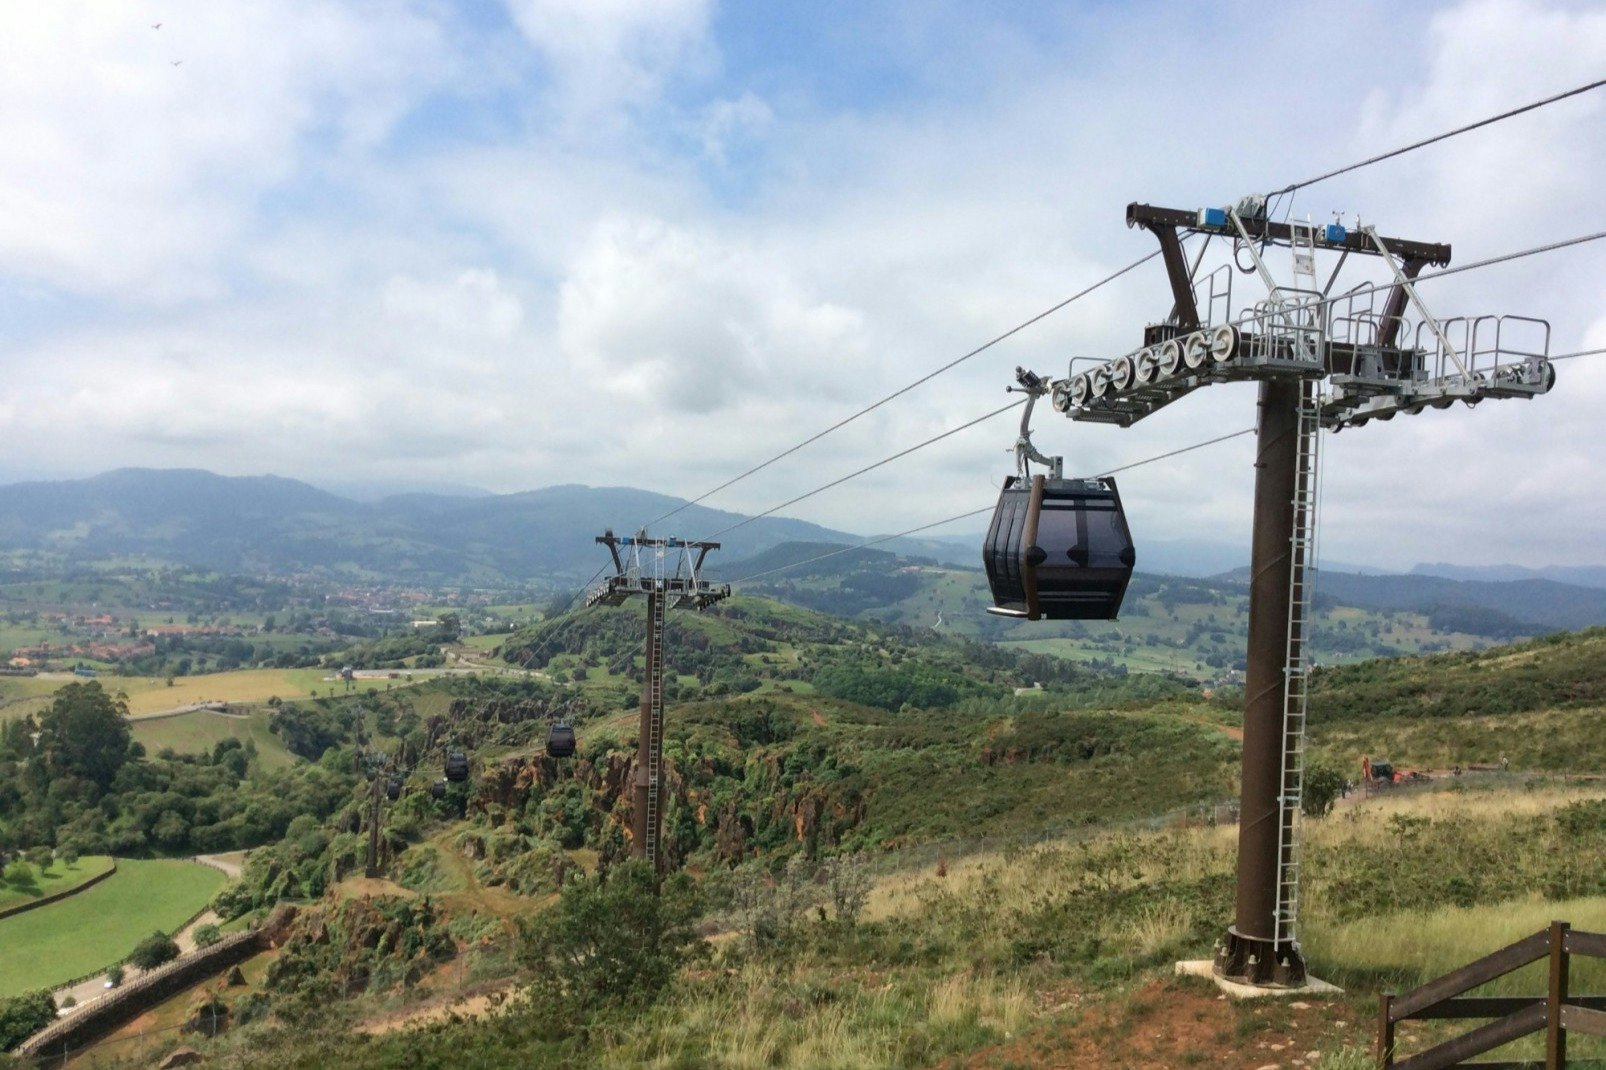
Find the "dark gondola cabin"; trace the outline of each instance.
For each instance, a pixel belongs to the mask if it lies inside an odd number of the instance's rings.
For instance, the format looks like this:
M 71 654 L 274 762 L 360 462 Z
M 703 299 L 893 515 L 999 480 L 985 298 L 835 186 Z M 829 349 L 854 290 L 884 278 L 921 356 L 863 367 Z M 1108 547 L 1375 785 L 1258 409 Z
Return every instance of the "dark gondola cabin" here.
M 446 779 L 455 782 L 462 782 L 467 780 L 469 772 L 469 764 L 465 752 L 454 750 L 448 753 L 444 770 Z
M 576 745 L 576 738 L 573 728 L 565 721 L 559 720 L 550 727 L 547 742 L 547 754 L 554 758 L 569 758 L 575 753 Z
M 391 801 L 395 801 L 399 799 L 401 795 L 404 782 L 400 776 L 392 776 L 388 781 L 386 788 L 386 796 Z
M 1116 620 L 1135 562 L 1135 552 L 1113 478 L 1055 479 L 1038 475 L 1026 480 L 1015 476 L 1006 480 L 984 546 L 984 564 L 995 605 L 987 612 L 1026 619 Z
M 444 779 L 435 781 L 431 785 L 430 792 L 433 799 L 437 800 L 441 800 L 445 798 L 447 793 L 447 783 Z

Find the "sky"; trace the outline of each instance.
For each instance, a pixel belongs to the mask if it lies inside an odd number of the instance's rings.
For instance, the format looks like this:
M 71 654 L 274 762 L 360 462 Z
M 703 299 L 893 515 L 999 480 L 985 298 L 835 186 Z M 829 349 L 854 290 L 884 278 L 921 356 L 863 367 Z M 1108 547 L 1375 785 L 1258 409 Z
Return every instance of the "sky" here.
M 55 0 L 8 11 L 0 67 L 0 480 L 73 478 L 125 466 L 204 468 L 229 475 L 278 474 L 325 485 L 476 486 L 503 493 L 573 482 L 696 497 L 1153 250 L 1153 237 L 1123 225 L 1129 201 L 1190 208 L 1231 202 L 1606 75 L 1606 7 L 1536 0 L 1417 3 L 1173 3 L 724 2 L 712 0 Z M 1400 569 L 1415 563 L 1605 564 L 1606 356 L 1565 361 L 1551 395 L 1427 413 L 1323 437 L 1322 555 Z M 1374 223 L 1386 234 L 1453 245 L 1456 264 L 1606 228 L 1606 89 L 1300 191 L 1294 217 Z M 738 513 L 760 511 L 998 407 L 1017 364 L 1063 376 L 1071 356 L 1117 357 L 1171 306 L 1158 260 L 708 501 Z M 1005 415 L 785 511 L 864 535 L 897 531 L 989 505 L 1012 466 L 1013 418 Z M 1606 346 L 1606 241 L 1424 284 L 1422 296 L 1438 316 L 1508 313 L 1548 319 L 1552 353 Z M 1254 442 L 1248 436 L 1126 473 L 1120 482 L 1141 556 L 1144 537 L 1248 544 Z M 1087 475 L 1253 425 L 1253 386 L 1211 387 L 1125 430 L 1039 414 L 1035 441 Z M 1237 275 L 1234 299 L 1254 300 L 1254 278 Z

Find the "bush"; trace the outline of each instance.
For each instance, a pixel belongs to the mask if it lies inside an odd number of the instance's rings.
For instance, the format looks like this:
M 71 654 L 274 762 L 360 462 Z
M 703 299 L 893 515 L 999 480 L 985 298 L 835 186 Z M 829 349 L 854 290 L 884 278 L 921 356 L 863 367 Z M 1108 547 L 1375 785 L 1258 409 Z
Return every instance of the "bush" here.
M 57 1008 L 50 994 L 41 990 L 0 1001 L 0 1051 L 7 1051 L 55 1020 Z
M 141 941 L 130 954 L 127 961 L 142 970 L 153 969 L 178 957 L 179 951 L 177 944 L 168 936 L 158 931 Z
M 106 971 L 106 980 L 110 982 L 113 987 L 121 985 L 125 976 L 125 972 L 124 967 L 120 964 L 116 964 Z
M 193 934 L 194 942 L 198 948 L 209 947 L 219 942 L 222 937 L 221 931 L 217 925 L 208 923 L 196 927 Z
M 1311 817 L 1321 817 L 1329 813 L 1344 790 L 1345 778 L 1338 770 L 1326 765 L 1312 765 L 1305 773 L 1302 805 L 1304 814 Z
M 632 860 L 593 877 L 580 876 L 564 886 L 557 906 L 533 921 L 521 921 L 521 957 L 537 976 L 534 1004 L 549 1008 L 560 1022 L 589 1019 L 598 1006 L 643 1005 L 652 1002 L 686 961 L 703 946 L 692 927 L 701 910 L 696 886 L 682 873 L 667 877 L 659 891 L 650 865 Z
M 4 874 L 5 882 L 19 889 L 33 887 L 36 882 L 33 868 L 28 862 L 18 859 L 5 867 Z

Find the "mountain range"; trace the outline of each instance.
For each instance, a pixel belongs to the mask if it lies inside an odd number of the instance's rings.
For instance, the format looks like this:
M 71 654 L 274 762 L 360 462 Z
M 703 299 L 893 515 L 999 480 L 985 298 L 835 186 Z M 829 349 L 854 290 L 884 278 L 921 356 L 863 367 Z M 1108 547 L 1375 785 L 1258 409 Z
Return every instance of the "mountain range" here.
M 743 521 L 743 516 L 632 488 L 565 485 L 506 495 L 409 493 L 363 502 L 277 476 L 227 477 L 200 470 L 128 468 L 85 479 L 0 485 L 0 553 L 33 555 L 67 565 L 118 558 L 146 559 L 253 575 L 320 574 L 334 578 L 379 579 L 411 583 L 486 584 L 545 582 L 572 584 L 591 574 L 608 558 L 593 540 L 609 527 L 623 534 L 676 510 L 672 523 L 653 526 L 653 533 L 703 539 Z M 709 560 L 731 562 L 786 542 L 853 543 L 863 537 L 798 520 L 771 517 L 753 521 L 722 537 L 723 552 Z M 887 549 L 947 562 L 973 564 L 977 550 L 918 538 L 886 542 Z
M 0 560 L 70 565 L 115 559 L 156 561 L 251 575 L 317 575 L 325 578 L 443 585 L 578 584 L 608 560 L 593 539 L 609 527 L 623 534 L 650 522 L 653 533 L 703 539 L 721 533 L 722 550 L 708 559 L 715 575 L 745 576 L 772 564 L 861 542 L 867 537 L 792 519 L 767 516 L 726 532 L 745 517 L 640 489 L 569 484 L 513 494 L 493 494 L 466 487 L 449 493 L 402 493 L 367 502 L 277 476 L 227 477 L 200 470 L 126 468 L 83 479 L 0 485 Z M 1464 605 L 1502 612 L 1531 626 L 1580 627 L 1606 620 L 1606 569 L 1463 568 L 1441 564 L 1419 566 L 1410 574 L 1379 575 L 1365 567 L 1324 562 L 1318 590 L 1347 604 L 1379 609 Z M 1140 572 L 1236 580 L 1247 547 L 1152 540 L 1140 548 Z M 978 569 L 980 535 L 892 539 L 875 549 L 933 562 Z M 857 554 L 832 563 L 860 565 Z

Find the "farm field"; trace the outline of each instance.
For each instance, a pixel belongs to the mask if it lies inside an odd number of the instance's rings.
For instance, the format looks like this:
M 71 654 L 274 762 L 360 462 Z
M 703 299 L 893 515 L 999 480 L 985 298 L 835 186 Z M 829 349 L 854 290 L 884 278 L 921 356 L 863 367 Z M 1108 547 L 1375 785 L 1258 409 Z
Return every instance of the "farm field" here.
M 112 861 L 109 856 L 84 856 L 70 866 L 58 860 L 44 874 L 37 874 L 33 889 L 25 891 L 8 884 L 0 884 L 0 910 L 12 907 L 24 902 L 56 894 L 77 886 L 105 872 L 111 867 Z
M 0 677 L 0 722 L 21 718 L 47 707 L 50 702 L 50 695 L 61 686 L 62 681 L 32 677 Z
M 0 920 L 0 998 L 55 985 L 107 968 L 127 955 L 141 938 L 156 930 L 172 932 L 200 910 L 227 881 L 221 871 L 189 861 L 169 859 L 145 860 L 120 860 L 118 873 L 90 889 L 53 905 Z
M 328 678 L 331 672 L 324 669 L 244 669 L 227 672 L 175 677 L 170 687 L 166 678 L 101 675 L 97 681 L 109 692 L 126 694 L 131 717 L 136 718 L 200 702 L 261 703 L 274 696 L 287 700 L 299 700 L 336 691 L 345 694 L 344 684 Z M 0 678 L 0 721 L 23 717 L 48 707 L 52 693 L 74 679 L 64 674 L 39 677 Z M 416 670 L 393 679 L 356 679 L 353 692 L 379 692 L 420 682 L 439 674 Z
M 132 721 L 133 740 L 143 744 L 152 755 L 167 747 L 180 754 L 210 753 L 218 742 L 231 738 L 253 741 L 263 767 L 272 770 L 288 766 L 296 760 L 285 747 L 283 741 L 269 730 L 270 713 L 259 709 L 242 715 L 220 714 L 207 710 L 198 710 L 170 717 L 148 718 Z

